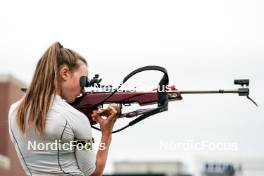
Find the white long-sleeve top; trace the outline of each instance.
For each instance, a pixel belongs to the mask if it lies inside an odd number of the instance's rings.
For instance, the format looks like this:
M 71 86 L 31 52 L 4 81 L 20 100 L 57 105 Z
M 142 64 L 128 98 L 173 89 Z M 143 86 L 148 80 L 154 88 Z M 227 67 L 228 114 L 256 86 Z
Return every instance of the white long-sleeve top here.
M 10 108 L 9 113 L 9 131 L 10 137 L 15 146 L 15 148 L 21 163 L 27 175 L 83 175 L 90 175 L 95 169 L 95 164 L 96 160 L 95 151 L 91 149 L 92 143 L 92 134 L 90 122 L 86 116 L 71 106 L 60 97 L 61 96 L 56 95 L 47 115 L 44 133 L 42 136 L 38 135 L 35 127 L 30 128 L 26 135 L 22 135 L 16 123 L 16 113 L 19 102 L 14 103 Z M 81 141 L 81 144 L 84 144 L 84 141 L 87 142 L 86 145 L 78 145 L 73 141 Z

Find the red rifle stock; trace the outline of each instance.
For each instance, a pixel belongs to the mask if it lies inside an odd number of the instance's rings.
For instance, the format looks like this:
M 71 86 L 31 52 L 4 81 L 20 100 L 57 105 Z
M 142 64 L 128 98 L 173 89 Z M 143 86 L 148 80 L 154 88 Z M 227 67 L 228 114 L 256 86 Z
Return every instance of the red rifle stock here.
M 157 92 L 155 88 L 153 91 L 145 92 L 117 92 L 108 99 L 104 101 L 104 104 L 109 104 L 113 103 L 122 105 L 126 106 L 131 104 L 133 103 L 137 103 L 141 106 L 156 104 L 157 104 L 158 98 Z M 78 98 L 72 103 L 70 104 L 73 106 L 78 110 L 82 112 L 87 116 L 90 121 L 91 125 L 97 123 L 95 122 L 91 119 L 91 114 L 93 110 L 97 109 L 98 108 L 93 106 L 102 101 L 109 96 L 112 92 L 86 92 L 83 96 Z M 166 91 L 168 95 L 168 101 L 171 101 L 182 100 L 182 97 L 180 93 L 175 87 L 176 86 L 172 86 Z M 134 117 L 147 111 L 152 109 L 139 109 L 139 110 L 121 114 L 119 118 L 123 118 L 124 117 L 129 118 Z

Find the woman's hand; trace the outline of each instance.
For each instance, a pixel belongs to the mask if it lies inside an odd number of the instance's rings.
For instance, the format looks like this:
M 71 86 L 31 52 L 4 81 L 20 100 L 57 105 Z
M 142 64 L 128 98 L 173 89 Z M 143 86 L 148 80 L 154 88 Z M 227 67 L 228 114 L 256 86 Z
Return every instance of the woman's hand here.
M 102 133 L 101 142 L 99 143 L 104 144 L 104 148 L 105 147 L 103 150 L 99 149 L 96 156 L 96 168 L 94 172 L 90 175 L 95 176 L 102 175 L 103 171 L 105 167 L 106 162 L 109 149 L 111 141 L 112 135 L 112 131 L 113 127 L 118 115 L 120 114 L 120 107 L 116 106 L 111 106 L 106 109 L 102 109 L 93 111 L 91 115 L 92 119 L 98 123 L 99 123 Z M 101 116 L 105 116 L 106 117 L 105 119 Z
M 110 135 L 112 132 L 112 131 L 114 124 L 115 123 L 117 118 L 120 114 L 120 107 L 116 106 L 111 106 L 106 109 L 102 109 L 93 111 L 92 116 L 91 114 L 92 119 L 98 123 L 99 123 L 100 127 L 102 131 L 102 134 Z M 102 116 L 105 116 L 106 118 L 105 120 Z

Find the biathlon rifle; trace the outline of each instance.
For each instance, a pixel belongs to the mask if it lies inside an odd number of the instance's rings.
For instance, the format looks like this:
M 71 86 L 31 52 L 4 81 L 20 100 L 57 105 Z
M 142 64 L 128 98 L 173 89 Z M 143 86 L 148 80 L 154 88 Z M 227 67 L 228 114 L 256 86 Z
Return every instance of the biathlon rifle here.
M 158 105 L 154 108 L 144 108 L 120 114 L 118 118 L 136 118 L 131 121 L 125 126 L 117 130 L 113 131 L 113 133 L 119 132 L 125 129 L 130 126 L 134 125 L 150 116 L 163 112 L 168 110 L 168 102 L 182 100 L 182 95 L 187 94 L 237 94 L 240 96 L 244 96 L 257 106 L 257 103 L 253 99 L 249 97 L 249 79 L 240 79 L 234 80 L 234 84 L 242 87 L 232 90 L 226 90 L 222 89 L 216 90 L 180 90 L 176 89 L 175 85 L 169 86 L 169 77 L 166 69 L 162 67 L 158 66 L 146 66 L 137 69 L 133 71 L 127 75 L 116 89 L 111 89 L 112 86 L 104 86 L 100 84 L 102 80 L 97 73 L 91 80 L 86 76 L 82 76 L 80 79 L 80 83 L 81 87 L 87 87 L 108 88 L 101 91 L 88 91 L 84 93 L 74 101 L 71 105 L 78 110 L 84 113 L 89 119 L 91 124 L 94 129 L 100 130 L 100 128 L 95 127 L 96 122 L 92 120 L 91 115 L 92 111 L 105 104 L 112 104 L 112 103 L 120 105 L 120 107 L 125 106 L 131 105 L 133 103 L 137 103 L 141 106 L 149 105 L 151 104 Z M 158 88 L 148 92 L 143 92 L 120 90 L 121 86 L 128 80 L 133 76 L 139 73 L 146 71 L 158 71 L 164 73 L 160 81 L 159 80 Z

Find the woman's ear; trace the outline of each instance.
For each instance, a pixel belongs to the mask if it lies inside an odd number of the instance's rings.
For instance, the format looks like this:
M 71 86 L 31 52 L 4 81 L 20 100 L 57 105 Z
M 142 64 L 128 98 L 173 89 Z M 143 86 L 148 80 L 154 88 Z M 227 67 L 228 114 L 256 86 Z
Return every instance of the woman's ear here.
M 60 73 L 61 80 L 65 81 L 69 79 L 70 77 L 70 71 L 68 67 L 69 66 L 63 65 L 65 66 L 62 66 L 59 73 Z

